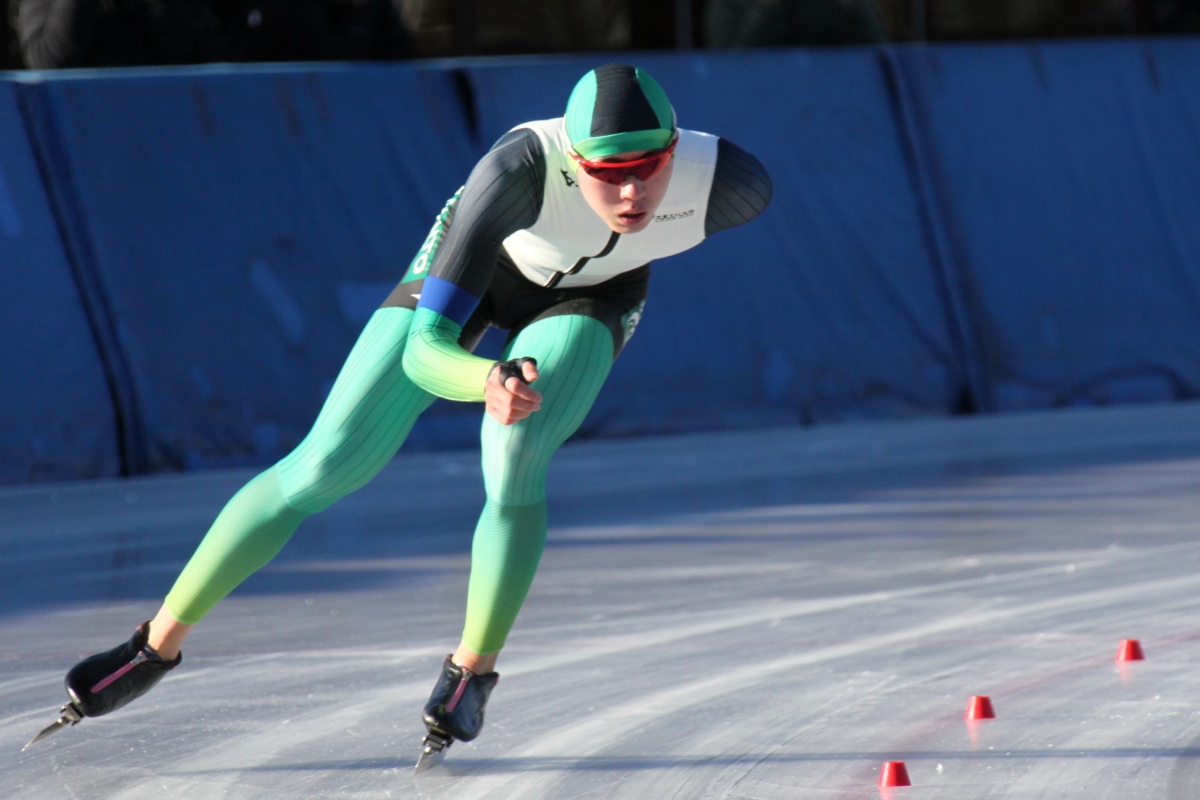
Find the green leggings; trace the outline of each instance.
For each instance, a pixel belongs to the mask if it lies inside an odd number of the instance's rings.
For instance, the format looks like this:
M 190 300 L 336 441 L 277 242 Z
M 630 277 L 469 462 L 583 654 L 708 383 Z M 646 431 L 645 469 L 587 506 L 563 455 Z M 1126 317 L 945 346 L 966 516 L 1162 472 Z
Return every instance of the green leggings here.
M 167 608 L 180 623 L 196 624 L 235 587 L 268 562 L 281 550 L 303 520 L 366 484 L 390 461 L 433 396 L 416 386 L 404 373 L 400 361 L 413 312 L 402 308 L 382 308 L 373 315 L 348 358 L 309 434 L 293 452 L 246 484 L 223 508 L 166 598 Z M 502 648 L 532 582 L 544 546 L 546 534 L 546 478 L 550 457 L 583 422 L 612 366 L 613 338 L 607 326 L 590 316 L 564 315 L 538 320 L 516 335 L 506 354 L 536 357 L 540 376 L 534 387 L 543 395 L 542 409 L 516 424 L 503 426 L 485 414 L 481 439 L 486 502 L 475 531 L 463 642 L 479 654 L 495 653 Z

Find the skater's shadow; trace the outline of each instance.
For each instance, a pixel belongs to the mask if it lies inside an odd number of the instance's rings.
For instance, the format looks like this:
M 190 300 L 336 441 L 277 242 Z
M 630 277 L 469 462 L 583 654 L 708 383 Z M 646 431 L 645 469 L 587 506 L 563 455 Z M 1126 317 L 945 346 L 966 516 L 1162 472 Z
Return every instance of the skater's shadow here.
M 1175 748 L 1104 748 L 1069 750 L 1024 750 L 941 752 L 811 753 L 729 754 L 713 756 L 596 756 L 576 757 L 562 756 L 500 757 L 471 760 L 461 758 L 453 763 L 448 761 L 438 768 L 456 776 L 508 775 L 524 772 L 626 772 L 723 767 L 761 763 L 805 763 L 833 761 L 859 762 L 873 765 L 889 760 L 901 760 L 945 762 L 963 760 L 1081 759 L 1085 760 L 1156 759 L 1172 760 L 1200 759 L 1200 747 Z
M 480 757 L 461 754 L 417 776 L 418 780 L 436 782 L 441 778 L 452 778 L 544 772 L 631 772 L 722 767 L 768 763 L 859 762 L 872 765 L 890 760 L 950 762 L 958 760 L 1003 761 L 1054 759 L 1061 760 L 1200 760 L 1200 745 L 1174 748 L 1134 747 L 1077 749 L 980 751 L 950 751 L 791 753 L 786 752 L 679 756 L 520 756 Z M 275 764 L 239 769 L 248 772 L 274 771 L 319 772 L 354 771 L 412 772 L 412 762 L 378 758 L 346 761 L 326 760 L 287 764 Z

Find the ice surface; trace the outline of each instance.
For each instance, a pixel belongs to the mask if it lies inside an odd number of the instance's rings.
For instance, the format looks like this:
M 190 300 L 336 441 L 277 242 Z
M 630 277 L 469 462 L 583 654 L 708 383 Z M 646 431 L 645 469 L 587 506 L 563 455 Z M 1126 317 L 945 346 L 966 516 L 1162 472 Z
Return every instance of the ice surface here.
M 306 523 L 282 555 L 217 608 L 187 642 L 184 664 L 148 696 L 110 717 L 85 721 L 21 753 L 22 744 L 57 715 L 64 672 L 80 657 L 116 644 L 153 611 L 214 514 L 250 473 L 232 472 L 0 490 L 0 771 L 4 798 L 360 798 L 874 800 L 883 762 L 905 761 L 913 786 L 892 791 L 893 798 L 1195 798 L 1200 782 L 1200 404 L 1180 404 L 959 419 L 849 425 L 572 444 L 557 457 L 552 479 L 550 540 L 537 581 L 499 666 L 502 675 L 480 740 L 454 745 L 443 765 L 418 777 L 411 773 L 423 732 L 418 713 L 460 628 L 471 532 L 482 498 L 475 453 L 402 455 L 368 488 Z M 991 697 L 997 718 L 968 726 L 963 713 L 972 694 Z M 1118 666 L 1114 654 L 1125 637 L 1141 641 L 1147 660 Z

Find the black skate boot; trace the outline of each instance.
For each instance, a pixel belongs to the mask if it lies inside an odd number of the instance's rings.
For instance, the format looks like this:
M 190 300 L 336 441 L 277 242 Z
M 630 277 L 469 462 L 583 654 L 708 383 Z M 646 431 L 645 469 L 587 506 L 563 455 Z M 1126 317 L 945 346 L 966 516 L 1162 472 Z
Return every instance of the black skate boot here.
M 66 688 L 83 716 L 98 717 L 117 710 L 148 691 L 171 670 L 181 662 L 182 653 L 169 662 L 161 658 L 148 644 L 149 621 L 139 626 L 129 641 L 110 650 L 87 658 L 73 667 L 66 676 Z
M 139 626 L 129 641 L 110 650 L 90 657 L 76 664 L 67 674 L 65 684 L 72 701 L 62 707 L 60 719 L 45 729 L 27 744 L 26 748 L 65 726 L 77 724 L 83 717 L 98 717 L 117 710 L 148 691 L 169 671 L 181 663 L 182 653 L 169 662 L 162 659 L 147 643 L 149 628 L 149 621 Z
M 497 673 L 478 675 L 453 663 L 448 655 L 444 660 L 441 675 L 424 709 L 423 719 L 428 731 L 423 743 L 423 751 L 417 765 L 418 771 L 436 761 L 442 752 L 455 740 L 470 741 L 476 738 L 482 728 L 486 703 L 499 678 Z

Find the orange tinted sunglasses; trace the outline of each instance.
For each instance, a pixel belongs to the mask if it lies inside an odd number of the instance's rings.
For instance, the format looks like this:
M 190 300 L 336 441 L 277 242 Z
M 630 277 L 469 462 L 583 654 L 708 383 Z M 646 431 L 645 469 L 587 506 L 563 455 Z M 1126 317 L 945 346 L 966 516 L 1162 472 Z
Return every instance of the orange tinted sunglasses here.
M 627 161 L 589 161 L 572 150 L 567 152 L 585 173 L 594 178 L 613 185 L 622 185 L 630 175 L 641 181 L 650 179 L 661 171 L 670 160 L 678 140 L 677 134 L 667 147 L 643 158 Z

